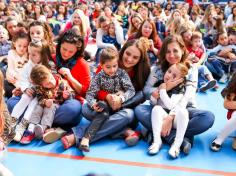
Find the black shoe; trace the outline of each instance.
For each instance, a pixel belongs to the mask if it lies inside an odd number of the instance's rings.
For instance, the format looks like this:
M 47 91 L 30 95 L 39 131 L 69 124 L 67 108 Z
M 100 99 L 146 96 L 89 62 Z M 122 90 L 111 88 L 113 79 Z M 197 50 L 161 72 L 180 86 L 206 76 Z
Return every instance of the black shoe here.
M 192 145 L 189 140 L 190 139 L 185 138 L 184 139 L 181 146 L 181 150 L 182 150 L 184 154 L 188 155 L 192 147 Z
M 215 139 L 211 144 L 210 147 L 212 151 L 218 152 L 221 148 L 222 145 L 218 144 L 215 142 L 214 143 Z

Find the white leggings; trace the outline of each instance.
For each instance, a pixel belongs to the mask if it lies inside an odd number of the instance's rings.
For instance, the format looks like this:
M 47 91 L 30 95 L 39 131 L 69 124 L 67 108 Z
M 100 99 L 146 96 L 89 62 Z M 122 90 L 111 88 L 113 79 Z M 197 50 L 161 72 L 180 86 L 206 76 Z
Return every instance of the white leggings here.
M 216 140 L 215 141 L 216 143 L 221 145 L 224 141 L 230 134 L 236 130 L 236 112 L 235 110 L 232 114 L 230 119 L 228 120 L 227 121 L 225 125 L 221 131 L 218 135 Z
M 22 115 L 26 108 L 27 108 L 27 109 L 25 113 L 23 118 L 27 120 L 29 120 L 31 116 L 33 111 L 34 111 L 34 109 L 38 103 L 38 101 L 36 97 L 35 98 L 33 97 L 28 96 L 27 94 L 23 94 L 20 100 L 15 106 L 12 111 L 11 116 L 17 118 L 18 120 L 21 115 Z M 28 109 L 27 107 L 28 105 Z
M 179 148 L 181 146 L 187 127 L 189 121 L 189 117 L 188 112 L 186 109 L 179 109 L 175 111 L 176 114 L 174 119 L 173 128 L 177 129 L 176 130 L 176 135 L 174 143 L 175 146 Z M 154 140 L 154 143 L 159 143 L 159 141 L 161 138 L 161 134 L 162 126 L 164 118 L 168 116 L 167 112 L 161 107 L 161 106 L 157 105 L 152 109 L 151 117 Z

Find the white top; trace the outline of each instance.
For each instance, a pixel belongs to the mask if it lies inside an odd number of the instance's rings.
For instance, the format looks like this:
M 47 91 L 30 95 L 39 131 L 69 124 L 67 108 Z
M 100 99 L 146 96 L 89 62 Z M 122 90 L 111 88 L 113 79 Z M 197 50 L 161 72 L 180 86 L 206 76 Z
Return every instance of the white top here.
M 229 15 L 229 17 L 227 19 L 226 23 L 226 27 L 232 27 L 230 26 L 236 25 L 236 20 L 233 20 L 233 14 Z
M 21 75 L 19 81 L 17 81 L 17 83 L 16 87 L 18 87 L 22 90 L 20 91 L 24 91 L 28 88 L 32 87 L 32 84 L 30 80 L 30 75 L 32 68 L 37 64 L 35 64 L 30 60 L 29 59 L 28 63 L 25 64 L 21 72 Z
M 14 51 L 16 50 L 10 50 L 8 53 L 7 60 L 8 62 L 8 66 L 6 74 L 6 78 L 8 79 L 10 77 L 14 77 L 18 80 L 20 79 L 20 75 L 23 67 L 28 61 L 27 53 L 21 57 Z

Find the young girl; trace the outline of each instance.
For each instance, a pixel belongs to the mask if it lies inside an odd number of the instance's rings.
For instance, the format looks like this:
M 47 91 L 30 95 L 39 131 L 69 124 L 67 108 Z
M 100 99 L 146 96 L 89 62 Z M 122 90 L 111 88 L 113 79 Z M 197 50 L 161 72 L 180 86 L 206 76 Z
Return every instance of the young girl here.
M 236 125 L 235 127 L 236 119 L 236 108 L 235 104 L 236 98 L 236 73 L 234 73 L 226 88 L 224 88 L 222 92 L 222 96 L 224 97 L 224 106 L 227 110 L 228 109 L 227 117 L 228 121 L 227 121 L 225 126 L 224 127 L 211 144 L 210 148 L 212 149 L 210 150 L 216 151 L 216 152 L 220 150 L 224 141 L 232 132 L 236 130 Z
M 80 144 L 80 149 L 87 152 L 89 151 L 89 143 L 91 139 L 95 136 L 97 132 L 101 127 L 107 118 L 109 118 L 109 110 L 107 110 L 106 103 L 97 102 L 96 98 L 99 91 L 102 90 L 106 91 L 110 93 L 115 93 L 119 94 L 120 100 L 122 103 L 127 101 L 135 95 L 135 90 L 128 75 L 126 71 L 118 68 L 118 63 L 119 55 L 117 50 L 108 47 L 108 48 L 102 50 L 100 57 L 100 63 L 103 70 L 97 74 L 92 81 L 86 95 L 86 99 L 89 105 L 94 111 L 94 118 L 93 120 L 87 129 L 83 138 Z M 120 94 L 120 91 L 125 92 Z
M 38 103 L 37 98 L 34 98 L 33 95 L 35 92 L 31 89 L 32 85 L 30 81 L 30 73 L 32 69 L 35 65 L 40 64 L 44 65 L 50 68 L 49 63 L 51 56 L 50 50 L 48 45 L 47 45 L 46 41 L 41 41 L 33 40 L 29 45 L 28 50 L 29 56 L 29 60 L 27 64 L 23 67 L 21 75 L 20 83 L 18 89 L 19 87 L 22 92 L 24 92 L 20 100 L 13 109 L 13 110 L 11 114 L 12 118 L 12 126 L 14 127 L 16 126 L 16 135 L 14 139 L 14 140 L 19 142 L 20 141 L 25 130 L 28 125 L 29 118 L 31 117 L 32 112 L 33 112 L 36 105 Z M 26 108 L 28 108 L 27 109 L 23 117 L 17 126 L 15 125 L 17 124 L 21 115 L 22 115 Z M 29 127 L 30 130 L 34 127 Z
M 148 154 L 154 154 L 158 153 L 160 149 L 162 144 L 161 135 L 161 131 L 164 118 L 168 116 L 174 116 L 174 126 L 177 132 L 174 142 L 171 147 L 168 154 L 174 158 L 178 157 L 180 151 L 180 147 L 183 141 L 184 136 L 186 131 L 189 119 L 187 110 L 183 108 L 172 110 L 178 103 L 182 98 L 184 94 L 184 84 L 179 85 L 167 93 L 166 88 L 166 83 L 172 81 L 177 80 L 183 78 L 188 74 L 189 66 L 181 63 L 177 63 L 168 68 L 164 76 L 164 82 L 159 87 L 160 100 L 155 99 L 152 95 L 150 99 L 152 104 L 156 104 L 152 110 L 151 117 L 152 125 L 154 140 L 151 146 L 149 148 Z
M 9 51 L 7 58 L 8 62 L 8 66 L 6 74 L 6 80 L 4 83 L 5 90 L 6 92 L 5 96 L 9 98 L 10 97 L 12 96 L 12 90 L 16 87 L 18 87 L 20 78 L 20 74 L 23 67 L 28 61 L 27 53 L 27 49 L 29 41 L 29 37 L 27 33 L 22 33 L 24 32 L 20 31 L 13 37 L 13 49 Z
M 34 22 L 30 23 L 29 28 L 29 32 L 31 40 L 35 39 L 38 40 L 43 40 L 47 41 L 47 42 L 50 47 L 51 52 L 54 53 L 55 49 L 53 42 L 53 36 L 51 31 L 50 26 L 45 23 L 44 23 L 37 21 L 32 21 Z

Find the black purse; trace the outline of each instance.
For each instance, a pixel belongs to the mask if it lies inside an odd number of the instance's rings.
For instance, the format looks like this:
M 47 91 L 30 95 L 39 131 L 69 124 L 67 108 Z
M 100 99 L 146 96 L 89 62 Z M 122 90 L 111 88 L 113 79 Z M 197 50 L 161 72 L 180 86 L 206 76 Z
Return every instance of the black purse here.
M 124 108 L 131 108 L 131 109 L 144 102 L 145 100 L 145 96 L 143 92 L 144 91 L 138 91 L 132 98 L 127 101 L 123 103 L 121 107 Z

